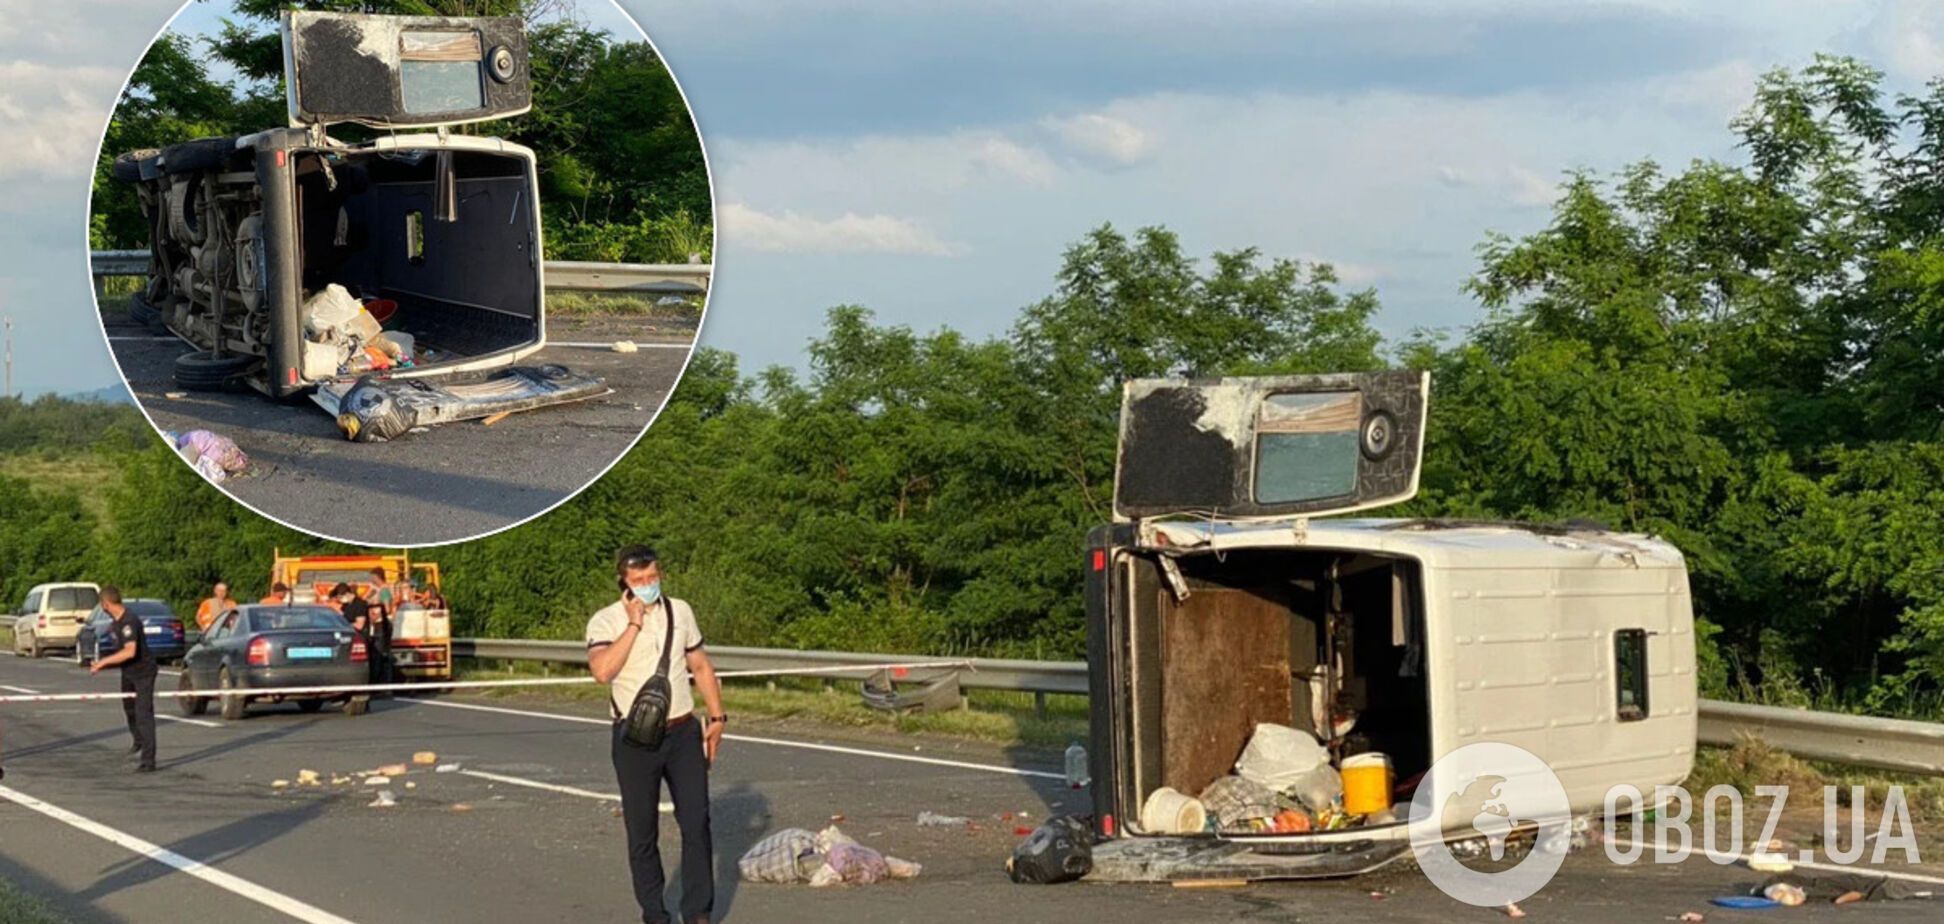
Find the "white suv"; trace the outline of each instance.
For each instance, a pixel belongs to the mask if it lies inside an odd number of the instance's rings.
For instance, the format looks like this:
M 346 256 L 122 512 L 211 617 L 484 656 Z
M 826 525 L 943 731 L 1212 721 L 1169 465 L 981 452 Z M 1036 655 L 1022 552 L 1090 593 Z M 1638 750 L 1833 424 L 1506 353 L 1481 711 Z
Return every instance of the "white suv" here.
M 28 592 L 13 628 L 14 652 L 40 658 L 50 649 L 74 649 L 78 631 L 98 602 L 99 586 L 93 583 L 52 583 L 35 586 Z

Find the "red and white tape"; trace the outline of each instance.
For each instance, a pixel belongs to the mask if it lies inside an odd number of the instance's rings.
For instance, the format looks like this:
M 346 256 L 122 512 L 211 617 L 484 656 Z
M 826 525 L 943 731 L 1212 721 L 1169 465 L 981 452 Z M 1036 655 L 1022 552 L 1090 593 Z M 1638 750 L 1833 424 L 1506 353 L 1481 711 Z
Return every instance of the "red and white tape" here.
M 155 690 L 155 697 L 191 697 L 212 699 L 236 695 L 252 697 L 281 696 L 351 695 L 383 692 L 444 691 L 503 687 L 581 685 L 597 683 L 592 677 L 491 680 L 254 688 L 240 688 L 227 691 L 211 690 Z M 896 672 L 941 668 L 970 669 L 973 665 L 965 661 L 893 663 L 765 670 L 717 671 L 717 678 L 757 677 L 838 673 L 885 670 Z M 132 698 L 134 693 L 112 692 L 12 694 L 0 695 L 0 705 L 33 703 L 110 701 Z

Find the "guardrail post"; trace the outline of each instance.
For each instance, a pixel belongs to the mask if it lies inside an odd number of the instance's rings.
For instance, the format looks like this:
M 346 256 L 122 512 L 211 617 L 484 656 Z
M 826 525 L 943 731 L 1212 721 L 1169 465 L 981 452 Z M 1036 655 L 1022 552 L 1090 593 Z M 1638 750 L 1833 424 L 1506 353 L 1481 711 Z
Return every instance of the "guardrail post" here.
M 1035 691 L 1033 695 L 1034 697 L 1034 710 L 1035 718 L 1041 721 L 1047 720 L 1047 694 L 1043 691 Z

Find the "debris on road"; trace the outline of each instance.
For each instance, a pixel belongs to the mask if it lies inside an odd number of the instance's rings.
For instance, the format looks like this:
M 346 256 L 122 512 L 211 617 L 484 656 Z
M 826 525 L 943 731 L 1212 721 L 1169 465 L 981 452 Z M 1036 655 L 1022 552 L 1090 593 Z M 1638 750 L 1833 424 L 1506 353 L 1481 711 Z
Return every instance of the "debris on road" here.
M 1683 924 L 1702 924 L 1706 919 L 1704 914 L 1697 912 L 1689 911 L 1682 914 L 1678 919 Z
M 1733 895 L 1710 899 L 1711 903 L 1720 907 L 1742 910 L 1755 910 L 1779 907 L 1778 903 L 1765 897 L 1745 895 Z
M 500 411 L 484 418 L 482 422 L 482 426 L 491 426 L 507 418 L 513 412 L 509 411 Z
M 416 788 L 417 783 L 409 780 L 405 784 L 405 789 L 411 790 Z
M 1786 873 L 1792 871 L 1794 867 L 1784 854 L 1771 852 L 1756 852 L 1748 856 L 1746 864 L 1749 869 L 1760 872 L 1775 873 Z
M 1016 883 L 1055 884 L 1081 879 L 1092 870 L 1092 834 L 1086 823 L 1070 815 L 1049 819 L 1017 846 L 1005 866 L 1010 879 Z
M 1172 887 L 1178 889 L 1204 889 L 1243 888 L 1249 886 L 1249 880 L 1240 878 L 1177 880 L 1171 882 Z
M 320 780 L 320 776 L 317 771 L 308 769 L 301 769 L 297 776 L 297 781 L 300 785 L 313 786 L 319 785 Z
M 1850 890 L 1838 896 L 1833 900 L 1832 904 L 1842 905 L 1862 901 L 1865 897 L 1864 893 L 1854 890 Z
M 392 777 L 403 776 L 408 772 L 405 764 L 401 763 L 396 763 L 382 766 L 376 769 L 373 773 L 387 777 Z
M 612 351 L 618 353 L 629 354 L 638 352 L 638 347 L 633 341 L 625 340 L 613 342 Z
M 414 754 L 412 758 L 412 763 L 419 766 L 431 766 L 437 763 L 437 756 L 435 752 L 429 751 L 419 751 Z
M 1527 916 L 1525 911 L 1516 903 L 1509 903 L 1502 908 L 1507 917 L 1514 919 L 1521 919 Z
M 744 881 L 778 883 L 805 883 L 818 888 L 842 884 L 867 884 L 893 879 L 914 879 L 922 870 L 921 864 L 886 856 L 872 848 L 862 845 L 833 825 L 816 834 L 800 828 L 785 828 L 761 840 L 738 860 L 738 870 Z
M 373 775 L 365 778 L 364 783 L 365 786 L 387 786 L 390 782 L 390 778 L 382 775 Z
M 457 763 L 444 763 L 438 764 L 435 768 L 435 773 L 450 773 L 460 771 L 461 765 Z
M 377 793 L 375 800 L 368 806 L 376 808 L 391 807 L 396 805 L 396 798 L 391 790 L 382 790 Z
M 271 785 L 273 789 L 277 789 L 279 790 L 287 788 L 289 785 L 289 781 L 284 779 L 278 779 L 272 781 Z
M 473 811 L 473 805 L 466 803 L 455 803 L 449 809 L 456 813 L 461 813 Z
M 917 818 L 917 824 L 921 827 L 961 827 L 969 825 L 971 821 L 969 817 L 945 815 L 926 810 L 920 812 Z
M 169 443 L 195 470 L 213 483 L 221 483 L 231 476 L 244 472 L 249 467 L 249 459 L 234 441 L 207 430 L 192 430 L 180 434 L 164 431 L 163 436 Z

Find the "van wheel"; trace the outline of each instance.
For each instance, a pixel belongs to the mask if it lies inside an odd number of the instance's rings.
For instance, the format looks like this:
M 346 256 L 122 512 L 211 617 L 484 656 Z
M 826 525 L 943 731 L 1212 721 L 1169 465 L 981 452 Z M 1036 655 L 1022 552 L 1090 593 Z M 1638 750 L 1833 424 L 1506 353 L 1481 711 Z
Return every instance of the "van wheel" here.
M 178 698 L 178 705 L 181 712 L 186 716 L 192 717 L 204 714 L 208 704 L 208 698 L 203 696 L 183 696 Z M 182 692 L 192 692 L 195 688 L 193 679 L 189 670 L 185 667 L 179 675 L 178 690 Z
M 364 715 L 369 711 L 370 696 L 353 696 L 346 701 L 343 706 L 343 712 L 348 717 L 354 717 Z
M 168 332 L 160 311 L 155 307 L 146 294 L 139 292 L 131 294 L 128 309 L 130 319 L 152 333 L 161 334 Z
M 260 361 L 255 357 L 227 354 L 219 357 L 206 350 L 179 355 L 174 361 L 174 380 L 185 389 L 204 391 L 225 390 L 236 380 L 252 370 Z
M 219 689 L 225 691 L 221 701 L 221 716 L 227 721 L 236 721 L 244 718 L 247 704 L 244 697 L 230 692 L 238 689 L 230 672 L 225 668 L 219 672 L 218 683 Z
M 324 704 L 324 701 L 320 699 L 306 699 L 297 701 L 297 706 L 303 713 L 310 714 L 319 712 Z
M 135 184 L 141 180 L 141 162 L 160 153 L 159 149 L 147 148 L 119 154 L 111 167 L 111 176 L 116 180 Z
M 30 657 L 37 659 L 45 657 L 45 650 L 41 642 L 38 637 L 34 637 L 29 644 L 29 651 Z

